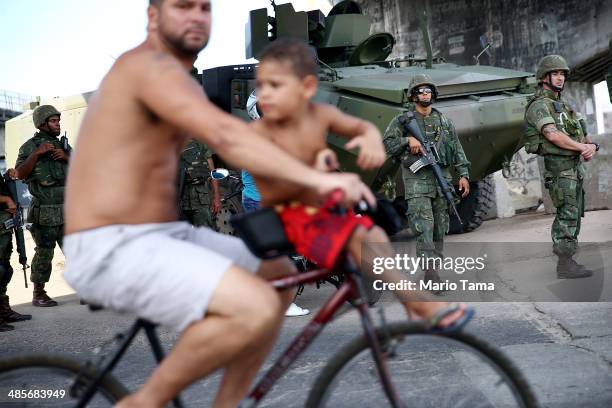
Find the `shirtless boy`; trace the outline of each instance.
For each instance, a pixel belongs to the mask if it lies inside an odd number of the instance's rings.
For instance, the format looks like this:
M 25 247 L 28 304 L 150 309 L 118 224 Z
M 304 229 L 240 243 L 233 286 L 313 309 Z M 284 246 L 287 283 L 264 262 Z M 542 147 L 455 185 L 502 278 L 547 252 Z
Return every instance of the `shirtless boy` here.
M 310 102 L 317 90 L 317 60 L 311 49 L 301 40 L 286 38 L 274 41 L 260 54 L 256 80 L 256 91 L 262 119 L 250 124 L 257 132 L 306 165 L 323 170 L 328 166 L 335 167 L 335 155 L 326 146 L 326 136 L 328 132 L 351 139 L 344 148 L 359 149 L 357 165 L 364 170 L 379 167 L 384 160 L 385 155 L 381 136 L 375 125 L 343 113 L 334 106 Z M 359 217 L 351 212 L 345 215 L 338 215 L 327 211 L 324 204 L 308 190 L 284 180 L 277 180 L 260 174 L 255 176 L 256 183 L 262 197 L 262 206 L 275 206 L 283 222 L 286 234 L 298 252 L 325 268 L 333 268 L 342 250 L 347 249 L 358 265 L 362 265 L 361 249 L 364 243 L 390 243 L 385 232 L 368 217 Z M 416 314 L 429 320 L 431 324 L 448 328 L 455 323 L 465 324 L 465 305 L 451 306 L 444 302 L 414 302 L 416 294 L 396 290 L 396 295 L 410 314 Z M 389 282 L 399 282 L 402 278 L 401 272 L 389 270 L 379 277 Z M 381 248 L 382 256 L 391 256 L 390 246 L 386 249 Z M 372 275 L 371 268 L 364 268 L 364 274 Z
M 256 133 L 243 122 L 226 114 L 211 104 L 189 73 L 198 53 L 208 42 L 211 19 L 210 0 L 151 0 L 148 10 L 147 38 L 143 43 L 119 57 L 91 99 L 72 158 L 66 191 L 66 235 L 64 244 L 67 266 L 64 277 L 85 300 L 118 310 L 124 310 L 182 332 L 177 344 L 151 377 L 137 392 L 121 401 L 117 406 L 164 407 L 181 389 L 219 368 L 224 368 L 224 377 L 214 403 L 216 407 L 234 407 L 247 393 L 253 377 L 270 349 L 277 334 L 283 314 L 293 297 L 292 293 L 277 294 L 263 278 L 293 271 L 287 261 L 262 262 L 251 254 L 240 240 L 177 221 L 175 178 L 179 156 L 188 135 L 205 143 L 233 165 L 263 177 L 280 177 L 321 197 L 338 188 L 344 191 L 350 203 L 365 197 L 372 202 L 373 196 L 356 175 L 325 174 L 308 167 Z

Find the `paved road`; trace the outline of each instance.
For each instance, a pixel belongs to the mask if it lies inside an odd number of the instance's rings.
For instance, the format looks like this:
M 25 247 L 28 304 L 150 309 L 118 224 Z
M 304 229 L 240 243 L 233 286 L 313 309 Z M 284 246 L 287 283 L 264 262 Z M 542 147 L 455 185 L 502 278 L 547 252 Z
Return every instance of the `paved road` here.
M 543 405 L 553 407 L 612 407 L 612 303 L 569 303 L 533 302 L 511 303 L 476 303 L 477 314 L 468 331 L 501 348 L 521 369 L 535 390 Z M 86 307 L 79 305 L 75 294 L 59 297 L 61 307 L 48 309 L 35 309 L 27 304 L 15 306 L 17 310 L 34 314 L 34 320 L 19 324 L 16 331 L 0 334 L 0 355 L 30 351 L 56 350 L 87 358 L 97 345 L 131 323 L 132 317 L 105 311 L 90 313 Z M 266 399 L 263 406 L 278 407 L 302 406 L 310 385 L 331 355 L 360 331 L 359 322 L 352 311 L 339 317 L 333 325 L 327 328 Z M 461 374 L 447 379 L 448 354 L 435 354 L 422 350 L 411 355 L 412 365 L 406 365 L 404 378 L 411 378 L 409 385 L 424 380 L 423 366 L 427 371 L 431 398 L 420 400 L 417 406 L 457 406 L 457 401 L 436 401 L 436 388 L 447 386 L 461 387 L 464 376 L 477 374 L 461 353 L 452 353 L 452 364 Z M 501 233 L 511 241 L 547 242 L 551 217 L 539 214 L 530 214 L 507 219 L 486 222 L 479 230 L 466 235 L 450 237 L 450 241 L 498 241 Z M 132 389 L 139 386 L 153 367 L 153 362 L 143 338 L 137 341 L 114 373 Z M 601 242 L 612 239 L 612 211 L 588 212 L 581 238 L 585 241 Z M 191 388 L 184 396 L 192 406 L 208 406 L 221 376 L 217 374 Z M 342 400 L 339 406 L 383 406 L 378 393 L 360 386 Z M 273 351 L 272 358 L 278 355 L 309 319 L 303 317 L 286 320 L 279 342 Z M 316 310 L 333 289 L 328 285 L 318 289 L 308 287 L 299 299 L 300 305 Z M 384 309 L 389 320 L 403 319 L 403 312 L 386 293 L 378 305 Z M 365 384 L 370 377 L 367 369 L 351 373 L 351 382 Z M 175 334 L 160 329 L 162 340 L 168 347 L 176 341 Z M 612 270 L 607 266 L 603 276 L 610 277 Z

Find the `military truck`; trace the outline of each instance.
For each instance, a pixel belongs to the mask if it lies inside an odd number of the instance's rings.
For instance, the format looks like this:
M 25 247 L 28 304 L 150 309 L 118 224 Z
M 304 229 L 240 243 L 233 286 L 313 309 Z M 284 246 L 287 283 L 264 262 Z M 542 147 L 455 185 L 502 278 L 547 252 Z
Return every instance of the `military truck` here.
M 256 57 L 267 44 L 277 38 L 288 36 L 300 38 L 315 48 L 320 64 L 319 78 L 320 84 L 315 100 L 335 105 L 344 112 L 369 120 L 383 133 L 393 117 L 404 110 L 409 98 L 407 87 L 413 75 L 427 73 L 438 86 L 439 94 L 435 107 L 453 120 L 467 156 L 471 163 L 471 194 L 458 205 L 463 227 L 455 219 L 451 223 L 451 232 L 466 232 L 477 228 L 493 202 L 493 186 L 488 175 L 502 168 L 522 146 L 522 129 L 525 106 L 535 89 L 536 82 L 532 73 L 479 65 L 461 66 L 433 57 L 425 20 L 423 24 L 423 33 L 428 55 L 421 58 L 413 55 L 387 60 L 392 51 L 395 40 L 390 33 L 370 33 L 370 19 L 355 1 L 343 1 L 336 5 L 326 16 L 319 10 L 296 12 L 290 3 L 274 6 L 275 17 L 268 16 L 268 10 L 264 8 L 251 11 L 246 31 L 246 58 Z M 255 64 L 219 67 L 203 71 L 203 85 L 209 97 L 226 111 L 248 120 L 246 109 L 248 98 L 253 95 Z M 338 155 L 342 171 L 356 171 L 374 191 L 394 199 L 402 218 L 403 186 L 399 177 L 399 164 L 390 159 L 380 170 L 363 173 L 355 165 L 356 152 L 343 149 L 344 140 L 330 133 L 328 141 Z

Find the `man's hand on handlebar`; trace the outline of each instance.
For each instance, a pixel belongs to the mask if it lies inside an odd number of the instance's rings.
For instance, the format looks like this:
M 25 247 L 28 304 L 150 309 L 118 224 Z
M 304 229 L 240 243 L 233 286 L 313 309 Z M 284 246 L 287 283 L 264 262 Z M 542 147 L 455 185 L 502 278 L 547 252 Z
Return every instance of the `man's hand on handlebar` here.
M 317 194 L 325 199 L 329 197 L 332 192 L 339 190 L 343 192 L 343 197 L 339 200 L 342 205 L 350 208 L 361 200 L 364 199 L 371 208 L 376 208 L 376 200 L 374 195 L 371 191 L 360 179 L 356 174 L 348 173 L 319 173 L 317 177 Z

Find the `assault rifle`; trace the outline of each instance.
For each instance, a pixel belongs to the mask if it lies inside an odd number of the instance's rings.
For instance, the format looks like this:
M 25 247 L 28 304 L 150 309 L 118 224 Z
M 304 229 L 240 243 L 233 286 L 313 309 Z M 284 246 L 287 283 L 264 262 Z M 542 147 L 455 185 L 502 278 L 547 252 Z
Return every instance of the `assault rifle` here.
M 19 262 L 22 266 L 24 276 L 25 286 L 28 289 L 26 270 L 28 268 L 26 250 L 23 229 L 23 215 L 22 208 L 20 204 L 15 181 L 9 176 L 9 172 L 7 171 L 4 176 L 4 180 L 8 188 L 10 195 L 16 206 L 15 213 L 12 218 L 5 221 L 3 226 L 7 229 L 13 229 L 15 233 L 16 245 L 19 256 Z
M 454 190 L 453 185 L 449 184 L 438 163 L 440 159 L 435 143 L 426 139 L 422 134 L 413 113 L 409 111 L 399 117 L 399 122 L 404 128 L 406 132 L 416 138 L 422 146 L 425 154 L 409 167 L 412 172 L 416 174 L 422 167 L 430 166 L 438 184 L 449 206 L 453 211 L 461 225 L 463 225 L 454 202 Z

